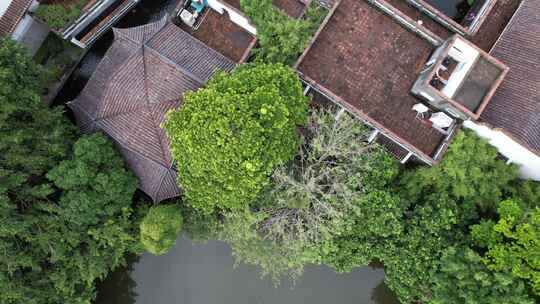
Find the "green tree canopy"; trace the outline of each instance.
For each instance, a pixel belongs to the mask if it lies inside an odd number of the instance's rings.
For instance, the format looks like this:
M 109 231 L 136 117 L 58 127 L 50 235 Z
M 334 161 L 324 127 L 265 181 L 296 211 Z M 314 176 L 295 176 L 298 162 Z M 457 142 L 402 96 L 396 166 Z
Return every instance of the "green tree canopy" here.
M 346 225 L 342 232 L 331 241 L 330 249 L 324 256 L 323 262 L 341 272 L 348 272 L 357 267 L 368 265 L 372 261 L 380 261 L 384 257 L 384 253 L 388 250 L 388 244 L 393 242 L 397 239 L 403 237 L 405 221 L 403 219 L 403 213 L 405 208 L 398 196 L 388 191 L 380 190 L 375 190 L 366 194 L 366 196 L 356 201 L 351 213 L 345 217 L 345 221 Z
M 73 140 L 74 127 L 64 118 L 60 109 L 50 109 L 40 101 L 40 82 L 43 70 L 40 66 L 36 65 L 28 55 L 25 49 L 15 42 L 6 38 L 0 38 L 0 132 L 1 136 L 0 145 L 0 195 L 7 195 L 6 199 L 22 208 L 27 207 L 37 200 L 43 199 L 52 191 L 43 178 L 44 174 L 67 155 Z
M 428 303 L 437 304 L 453 304 L 457 303 L 470 304 L 490 304 L 494 303 L 517 304 L 532 304 L 536 302 L 529 296 L 524 283 L 517 280 L 510 275 L 502 273 L 492 272 L 482 263 L 482 258 L 475 252 L 467 247 L 462 247 L 458 248 L 450 247 L 444 251 L 437 270 L 432 272 L 430 276 L 430 281 L 432 285 L 432 297 Z
M 125 169 L 123 160 L 110 141 L 101 134 L 81 137 L 74 145 L 71 159 L 62 162 L 47 174 L 47 178 L 54 182 L 55 186 L 62 189 L 63 193 L 58 203 L 60 216 L 76 226 L 88 226 L 95 225 L 105 218 L 111 217 L 115 214 L 121 213 L 122 209 L 131 207 L 133 194 L 137 188 L 137 180 L 131 172 Z
M 256 60 L 268 63 L 281 63 L 291 65 L 305 49 L 312 35 L 317 29 L 328 11 L 314 4 L 309 7 L 305 19 L 293 19 L 274 7 L 272 0 L 240 0 L 241 8 L 251 19 L 257 27 L 257 36 L 260 46 L 255 52 Z
M 320 263 L 324 256 L 338 255 L 336 245 L 331 239 L 346 234 L 353 234 L 352 227 L 356 224 L 374 239 L 381 237 L 395 228 L 394 209 L 398 210 L 398 218 L 401 214 L 398 203 L 381 194 L 381 204 L 375 204 L 378 200 L 373 187 L 383 184 L 397 174 L 397 164 L 379 146 L 367 143 L 370 131 L 348 114 L 333 110 L 313 110 L 307 128 L 303 131 L 304 141 L 298 157 L 292 162 L 275 170 L 270 186 L 262 193 L 251 209 L 241 213 L 226 214 L 222 238 L 231 244 L 236 260 L 260 266 L 264 275 L 270 275 L 276 282 L 283 275 L 288 275 L 295 279 L 301 274 L 304 266 L 310 263 Z M 369 214 L 376 209 L 375 205 L 383 208 L 375 214 Z M 374 177 L 380 178 L 377 182 L 372 181 Z
M 475 218 L 477 206 L 483 211 L 494 210 L 498 202 L 502 200 L 505 194 L 511 191 L 514 182 L 518 176 L 517 166 L 508 165 L 498 158 L 497 150 L 488 144 L 486 140 L 481 139 L 467 131 L 463 131 L 458 133 L 454 139 L 440 165 L 418 169 L 404 176 L 402 185 L 406 190 L 407 197 L 413 199 L 421 198 L 436 192 L 446 193 L 452 198 L 468 209 L 471 216 Z
M 510 195 L 518 182 L 516 167 L 508 165 L 498 159 L 496 149 L 470 132 L 463 131 L 458 133 L 441 163 L 432 167 L 423 167 L 405 172 L 395 190 L 410 206 L 404 215 L 404 232 L 402 236 L 387 244 L 380 259 L 385 263 L 386 283 L 398 296 L 402 302 L 428 301 L 431 293 L 430 273 L 438 269 L 440 260 L 445 250 L 450 247 L 459 247 L 471 244 L 468 239 L 469 225 L 476 223 L 480 215 L 492 212 L 498 201 Z
M 281 65 L 246 65 L 238 68 L 230 74 L 221 73 L 215 76 L 208 84 L 206 88 L 185 94 L 183 106 L 177 111 L 169 112 L 164 126 L 171 141 L 171 150 L 178 167 L 180 185 L 184 190 L 186 202 L 196 209 L 211 213 L 217 208 L 224 209 L 241 209 L 248 205 L 268 182 L 268 178 L 275 167 L 292 159 L 297 152 L 299 141 L 297 126 L 305 123 L 307 112 L 307 99 L 302 93 L 302 86 L 295 72 Z
M 0 197 L 0 256 L 0 303 L 91 303 L 94 296 L 94 280 L 103 279 L 108 272 L 124 262 L 125 253 L 140 251 L 138 239 L 138 214 L 133 210 L 132 200 L 137 184 L 135 177 L 125 169 L 122 159 L 108 140 L 101 135 L 84 136 L 75 143 L 71 157 L 52 168 L 47 175 L 57 191 L 52 195 L 42 199 L 39 204 L 27 205 L 23 210 L 9 201 L 10 194 Z
M 147 251 L 155 255 L 161 255 L 166 253 L 175 245 L 178 235 L 182 228 L 183 220 L 181 212 L 179 207 L 175 205 L 160 205 L 151 208 L 141 223 L 140 228 L 141 241 Z
M 505 200 L 499 204 L 498 212 L 499 218 L 497 222 L 489 220 L 484 220 L 478 225 L 472 226 L 472 235 L 477 245 L 487 250 L 484 261 L 489 268 L 495 271 L 508 273 L 517 278 L 524 279 L 531 287 L 535 294 L 540 295 L 540 207 L 529 209 L 522 207 L 516 200 Z

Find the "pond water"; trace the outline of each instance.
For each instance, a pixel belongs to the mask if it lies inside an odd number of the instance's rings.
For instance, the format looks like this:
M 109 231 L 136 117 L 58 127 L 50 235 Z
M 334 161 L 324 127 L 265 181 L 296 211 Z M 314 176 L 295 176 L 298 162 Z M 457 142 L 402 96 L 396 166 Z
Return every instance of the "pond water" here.
M 260 280 L 257 268 L 244 265 L 234 268 L 230 248 L 222 242 L 212 241 L 205 244 L 194 244 L 184 237 L 178 239 L 177 246 L 166 255 L 158 257 L 147 254 L 132 259 L 128 265 L 112 273 L 98 285 L 98 297 L 95 304 L 260 304 L 308 303 L 313 304 L 393 304 L 398 303 L 394 296 L 383 283 L 384 272 L 381 268 L 362 267 L 349 274 L 338 274 L 326 267 L 308 267 L 305 273 L 293 289 L 291 284 L 284 284 L 276 289 L 269 280 Z M 86 84 L 98 64 L 113 41 L 113 35 L 111 31 L 99 39 L 86 54 L 54 101 L 54 105 L 63 105 L 77 97 Z M 140 4 L 123 18 L 116 26 L 121 28 L 142 25 L 159 19 L 167 12 L 171 13 L 179 0 L 142 0 Z
M 321 304 L 394 304 L 398 303 L 394 296 L 383 283 L 384 273 L 380 268 L 366 267 L 360 268 L 348 274 L 338 274 L 329 268 L 322 266 L 309 266 L 294 287 L 291 283 L 285 283 L 275 288 L 269 279 L 260 279 L 257 267 L 242 265 L 234 267 L 230 249 L 225 243 L 213 241 L 203 244 L 195 244 L 185 237 L 181 237 L 174 248 L 168 254 L 158 257 L 145 253 L 138 259 L 131 262 L 128 267 L 123 268 L 110 275 L 108 279 L 98 285 L 98 298 L 96 304 L 254 304 L 296 304 L 300 303 Z
M 458 22 L 461 22 L 464 17 L 470 8 L 467 0 L 427 0 L 425 1 L 445 14 L 449 17 Z

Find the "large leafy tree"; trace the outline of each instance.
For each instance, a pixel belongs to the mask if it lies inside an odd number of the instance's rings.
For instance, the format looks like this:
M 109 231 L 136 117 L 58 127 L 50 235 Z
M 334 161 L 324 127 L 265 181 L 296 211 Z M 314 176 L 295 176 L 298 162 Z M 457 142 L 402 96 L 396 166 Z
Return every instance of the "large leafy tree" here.
M 471 217 L 475 217 L 478 208 L 482 211 L 494 210 L 498 202 L 511 191 L 518 176 L 517 166 L 508 165 L 498 158 L 497 150 L 491 146 L 487 142 L 468 132 L 463 131 L 458 133 L 440 165 L 418 169 L 404 175 L 403 182 L 401 186 L 405 188 L 404 192 L 409 199 L 418 199 L 437 192 L 447 194 L 465 208 L 467 208 Z
M 123 160 L 108 140 L 99 134 L 82 138 L 75 143 L 71 157 L 52 168 L 47 176 L 56 190 L 55 194 L 43 198 L 39 204 L 29 205 L 22 208 L 10 202 L 10 194 L 0 197 L 0 221 L 3 223 L 0 228 L 0 303 L 90 303 L 94 296 L 94 283 L 96 279 L 102 279 L 112 269 L 123 263 L 125 253 L 141 250 L 138 240 L 138 216 L 132 208 L 132 200 L 137 184 L 136 178 L 124 168 Z
M 431 273 L 430 278 L 432 296 L 428 303 L 439 304 L 452 304 L 456 303 L 473 304 L 489 304 L 496 303 L 519 304 L 532 304 L 536 302 L 528 296 L 528 292 L 524 283 L 518 280 L 507 273 L 491 272 L 484 264 L 480 255 L 466 246 L 458 248 L 451 247 L 445 250 L 439 262 L 439 268 Z
M 441 268 L 449 261 L 440 262 L 448 248 L 453 247 L 457 248 L 472 247 L 468 234 L 470 225 L 475 224 L 481 216 L 491 215 L 500 200 L 514 195 L 521 188 L 529 190 L 523 195 L 529 199 L 536 197 L 535 186 L 518 182 L 516 167 L 507 165 L 498 158 L 497 151 L 483 140 L 468 132 L 459 132 L 442 162 L 437 166 L 421 168 L 404 173 L 396 191 L 412 205 L 405 214 L 405 229 L 402 237 L 388 244 L 381 257 L 385 265 L 387 284 L 398 296 L 402 302 L 429 302 L 435 287 L 439 295 L 450 294 L 452 290 L 442 290 L 445 286 L 452 289 L 451 284 L 443 285 L 441 280 L 463 278 L 469 280 L 466 284 L 481 286 L 481 282 L 472 280 L 471 273 L 462 274 L 450 272 L 458 271 L 459 267 Z M 480 266 L 471 264 L 471 272 L 478 271 L 489 275 L 493 284 L 505 283 L 499 280 L 501 276 L 490 273 L 488 268 L 479 269 Z M 471 300 L 482 298 L 486 291 L 472 287 L 462 293 Z M 453 257 L 463 264 L 474 262 L 469 257 Z M 429 278 L 438 273 L 447 278 L 432 282 Z
M 246 65 L 238 68 L 230 74 L 221 73 L 214 77 L 206 87 L 196 92 L 186 93 L 181 109 L 168 113 L 164 126 L 171 141 L 171 150 L 178 167 L 179 181 L 185 192 L 186 202 L 195 208 L 211 214 L 215 209 L 241 209 L 248 205 L 268 182 L 268 178 L 276 166 L 283 164 L 293 158 L 298 148 L 299 142 L 297 126 L 305 123 L 307 115 L 307 98 L 303 96 L 301 83 L 294 71 L 281 65 Z
M 43 210 L 49 207 L 49 196 L 54 190 L 43 175 L 67 156 L 73 136 L 73 130 L 58 109 L 49 109 L 40 101 L 40 86 L 43 70 L 33 62 L 23 47 L 8 38 L 0 38 L 0 200 L 0 280 L 0 303 L 20 303 L 26 299 L 30 303 L 39 303 L 39 299 L 49 298 L 55 292 L 48 288 L 40 289 L 32 288 L 33 284 L 40 284 L 44 279 L 34 272 L 42 267 L 39 256 L 26 244 L 34 241 L 48 247 L 48 237 L 55 237 L 54 232 L 48 233 L 47 222 L 55 223 L 57 219 Z
M 472 235 L 477 245 L 486 250 L 484 261 L 489 268 L 493 270 L 510 274 L 516 278 L 525 280 L 536 294 L 540 296 L 540 207 L 528 208 L 522 206 L 515 200 L 506 200 L 501 202 L 497 211 L 499 218 L 497 222 L 490 220 L 484 220 L 479 224 L 472 227 Z
M 374 204 L 378 196 L 372 192 L 376 186 L 393 177 L 397 171 L 396 163 L 376 145 L 368 143 L 369 130 L 348 114 L 332 110 L 313 110 L 307 128 L 303 131 L 304 143 L 297 158 L 287 166 L 281 167 L 274 172 L 271 185 L 259 198 L 253 208 L 242 213 L 226 214 L 222 237 L 231 244 L 235 257 L 240 261 L 260 266 L 263 272 L 276 280 L 282 275 L 287 274 L 294 279 L 300 275 L 304 266 L 309 263 L 320 263 L 324 256 L 334 254 L 337 249 L 332 239 L 342 234 L 354 234 L 349 229 L 356 224 L 360 225 L 357 230 L 365 229 L 370 236 L 384 235 L 395 228 L 394 213 L 385 215 L 386 211 L 392 212 L 398 203 L 381 198 L 386 204 Z M 384 208 L 375 215 L 369 213 L 375 209 L 373 204 Z
M 404 232 L 397 238 L 388 239 L 383 248 L 379 250 L 378 258 L 384 263 L 386 275 L 385 279 L 387 284 L 394 292 L 402 303 L 425 302 L 429 299 L 431 285 L 429 281 L 431 270 L 437 268 L 443 251 L 450 246 L 459 245 L 464 239 L 464 232 L 459 228 L 463 223 L 462 211 L 455 201 L 445 193 L 435 193 L 427 197 L 423 197 L 424 201 L 418 202 L 409 210 L 404 213 L 403 222 Z
M 43 72 L 42 68 L 34 63 L 27 53 L 25 49 L 15 42 L 6 38 L 0 38 L 0 185 L 0 195 L 5 195 L 5 200 L 23 210 L 45 198 L 51 191 L 43 177 L 46 172 L 60 161 L 66 157 L 73 140 L 74 127 L 64 118 L 60 109 L 49 109 L 40 100 L 40 85 Z
M 379 190 L 374 190 L 364 196 L 362 199 L 357 200 L 350 213 L 345 218 L 345 229 L 331 241 L 330 250 L 324 254 L 323 262 L 341 272 L 347 272 L 357 267 L 368 265 L 372 261 L 382 260 L 388 249 L 388 245 L 396 240 L 403 237 L 405 221 L 403 219 L 403 214 L 405 207 L 399 197 L 389 191 Z

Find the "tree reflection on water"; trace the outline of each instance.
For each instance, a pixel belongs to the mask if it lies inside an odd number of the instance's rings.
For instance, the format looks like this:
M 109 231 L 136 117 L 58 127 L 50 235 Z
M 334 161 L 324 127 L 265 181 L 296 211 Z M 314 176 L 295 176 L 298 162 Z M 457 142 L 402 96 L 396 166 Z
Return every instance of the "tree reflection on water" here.
M 116 269 L 115 271 L 110 273 L 107 278 L 97 284 L 98 293 L 94 304 L 134 304 L 138 295 L 135 291 L 137 284 L 132 278 L 131 276 L 133 269 L 133 265 L 139 261 L 139 256 L 131 256 L 127 258 L 127 265 Z

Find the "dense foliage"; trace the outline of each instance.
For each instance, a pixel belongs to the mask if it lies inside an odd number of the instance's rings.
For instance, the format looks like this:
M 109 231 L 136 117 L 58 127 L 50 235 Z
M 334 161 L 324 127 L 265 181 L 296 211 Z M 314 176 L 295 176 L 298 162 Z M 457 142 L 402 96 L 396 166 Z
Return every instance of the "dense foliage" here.
M 226 214 L 223 232 L 223 238 L 230 243 L 237 260 L 261 266 L 263 273 L 277 280 L 280 275 L 287 274 L 295 278 L 301 274 L 304 265 L 311 263 L 319 263 L 324 256 L 335 250 L 331 241 L 333 237 L 349 232 L 355 219 L 360 223 L 373 208 L 371 201 L 381 198 L 372 191 L 388 179 L 393 177 L 397 171 L 396 165 L 378 146 L 367 143 L 368 129 L 355 121 L 351 116 L 342 112 L 323 110 L 313 110 L 307 128 L 303 133 L 304 143 L 296 160 L 287 166 L 278 168 L 273 175 L 271 184 L 251 209 L 240 213 Z M 383 214 L 386 208 L 377 213 L 383 215 L 378 222 L 369 224 L 385 225 L 394 223 L 390 215 Z M 369 230 L 372 236 L 385 233 L 382 226 L 369 227 L 361 223 L 363 228 Z M 349 217 L 353 214 L 357 215 L 354 220 Z M 375 183 L 371 178 L 380 178 Z
M 499 160 L 496 151 L 484 141 L 467 132 L 457 134 L 444 160 L 438 166 L 409 169 L 398 175 L 395 162 L 365 143 L 366 131 L 355 133 L 363 129 L 352 124 L 327 123 L 337 116 L 321 116 L 327 119 L 313 118 L 322 113 L 314 112 L 305 134 L 305 141 L 296 162 L 275 171 L 271 184 L 251 209 L 226 215 L 222 238 L 229 242 L 238 261 L 261 266 L 263 274 L 268 274 L 277 280 L 280 275 L 287 274 L 295 278 L 301 273 L 303 266 L 310 263 L 325 263 L 343 272 L 378 260 L 384 264 L 387 284 L 403 303 L 492 303 L 498 300 L 507 303 L 536 303 L 532 293 L 538 281 L 538 212 L 536 207 L 540 184 L 518 180 L 516 168 Z M 498 221 L 490 220 L 496 213 L 499 204 Z M 522 204 L 504 199 L 517 198 Z
M 240 0 L 241 8 L 251 19 L 257 27 L 257 36 L 260 46 L 255 51 L 256 60 L 269 63 L 281 63 L 291 65 L 304 50 L 307 45 L 309 40 L 319 26 L 327 12 L 324 8 L 319 7 L 315 2 L 310 6 L 306 13 L 306 17 L 302 19 L 295 19 L 291 18 L 283 12 L 274 7 L 271 0 Z
M 181 212 L 179 207 L 175 205 L 161 205 L 152 207 L 142 221 L 140 226 L 141 242 L 146 250 L 155 255 L 161 255 L 166 253 L 175 245 L 178 235 L 182 228 L 183 220 Z
M 48 109 L 40 100 L 42 68 L 34 64 L 23 48 L 9 40 L 1 39 L 0 47 L 0 223 L 0 303 L 27 303 L 31 304 L 52 303 L 90 303 L 94 295 L 94 281 L 105 276 L 107 272 L 123 262 L 125 253 L 139 250 L 137 217 L 132 206 L 132 197 L 137 185 L 135 177 L 126 171 L 122 160 L 109 141 L 99 135 L 81 138 L 73 147 L 74 129 L 58 109 Z
M 461 252 L 459 257 L 448 252 L 448 248 L 474 248 L 470 235 L 470 226 L 479 222 L 481 217 L 490 217 L 501 200 L 515 196 L 519 189 L 539 187 L 528 183 L 525 185 L 518 180 L 516 167 L 507 165 L 499 159 L 495 149 L 486 142 L 467 132 L 460 132 L 454 140 L 441 164 L 429 168 L 425 167 L 410 171 L 403 175 L 396 191 L 403 198 L 412 204 L 404 219 L 406 223 L 405 233 L 399 240 L 389 243 L 388 248 L 381 259 L 385 265 L 387 283 L 403 303 L 419 301 L 438 303 L 451 303 L 458 298 L 460 302 L 474 301 L 487 296 L 490 288 L 497 288 L 498 292 L 507 294 L 509 303 L 528 303 L 528 289 L 517 289 L 518 284 L 523 284 L 511 277 L 508 272 L 494 272 L 489 268 L 478 264 L 478 257 L 481 253 Z M 449 284 L 453 280 L 461 280 L 464 285 L 462 293 L 455 293 L 455 284 Z M 461 267 L 470 267 L 470 273 L 459 273 Z M 509 294 L 504 292 L 511 290 L 506 284 L 512 284 L 513 288 Z M 528 193 L 532 196 L 536 191 L 531 189 Z M 491 290 L 493 299 L 497 294 Z M 434 283 L 430 278 L 437 278 Z
M 1 136 L 0 145 L 0 194 L 9 195 L 9 199 L 22 208 L 31 207 L 34 202 L 39 202 L 52 192 L 42 177 L 50 169 L 67 155 L 74 137 L 74 129 L 63 116 L 60 109 L 48 109 L 40 100 L 40 88 L 42 69 L 34 63 L 23 48 L 9 39 L 0 39 L 0 132 Z
M 493 210 L 503 197 L 511 191 L 518 176 L 517 167 L 508 165 L 498 158 L 496 149 L 489 145 L 487 141 L 481 140 L 469 133 L 462 132 L 457 135 L 440 165 L 431 167 L 426 167 L 411 171 L 404 175 L 402 186 L 408 199 L 419 199 L 435 193 L 445 193 L 468 211 L 467 217 L 476 218 L 478 209 L 482 211 Z
M 482 258 L 474 251 L 466 247 L 458 248 L 451 247 L 444 251 L 439 264 L 438 270 L 433 272 L 430 281 L 431 285 L 432 297 L 429 303 L 438 304 L 452 304 L 456 303 L 471 304 L 490 304 L 495 303 L 518 304 L 532 304 L 536 302 L 527 295 L 527 291 L 523 282 L 516 280 L 506 273 L 499 273 L 490 271 L 482 262 Z
M 178 167 L 180 185 L 184 190 L 186 202 L 193 207 L 207 213 L 212 213 L 216 209 L 242 209 L 248 205 L 268 182 L 268 178 L 275 167 L 289 161 L 296 153 L 299 142 L 297 126 L 305 123 L 307 112 L 307 99 L 302 93 L 302 87 L 297 75 L 290 69 L 281 65 L 245 65 L 238 68 L 229 75 L 224 73 L 216 75 L 204 89 L 185 94 L 183 106 L 179 110 L 169 112 L 164 126 L 171 141 L 171 150 Z
M 125 255 L 145 249 L 155 254 L 163 254 L 172 247 L 183 225 L 189 237 L 200 240 L 218 237 L 230 244 L 237 261 L 261 266 L 263 273 L 277 281 L 283 274 L 297 279 L 306 264 L 323 263 L 345 272 L 377 260 L 384 264 L 387 284 L 403 303 L 466 304 L 500 303 L 537 304 L 540 293 L 540 184 L 519 180 L 516 167 L 499 160 L 496 150 L 469 132 L 458 133 L 442 162 L 436 166 L 399 169 L 395 161 L 376 144 L 368 143 L 369 130 L 343 111 L 332 109 L 313 109 L 308 119 L 307 101 L 296 73 L 282 65 L 245 65 L 230 74 L 218 74 L 204 89 L 186 94 L 182 108 L 169 113 L 164 126 L 170 139 L 187 205 L 172 204 L 156 206 L 145 216 L 145 208 L 132 204 L 137 183 L 110 142 L 102 135 L 84 136 L 74 143 L 75 132 L 59 110 L 46 108 L 39 99 L 43 70 L 31 61 L 23 49 L 10 40 L 1 39 L 0 48 L 0 223 L 0 303 L 61 303 L 90 304 L 95 295 L 94 282 L 125 261 Z M 294 49 L 283 51 L 266 47 L 261 58 L 268 61 L 287 61 Z M 241 2 L 262 20 L 270 2 Z
M 0 303 L 90 303 L 94 295 L 94 280 L 103 278 L 108 272 L 124 262 L 124 254 L 139 251 L 137 216 L 132 207 L 132 198 L 137 185 L 135 177 L 124 169 L 123 161 L 110 142 L 101 135 L 80 138 L 75 144 L 71 158 L 60 163 L 49 171 L 47 177 L 57 189 L 55 196 L 44 196 L 39 203 L 31 205 L 32 201 L 25 201 L 18 205 L 7 192 L 0 198 L 1 210 L 0 247 L 2 251 L 0 280 L 1 284 Z M 54 197 L 59 197 L 56 204 L 50 200 Z
M 535 207 L 531 208 L 522 206 L 515 200 L 506 200 L 501 202 L 497 211 L 499 218 L 496 222 L 491 220 L 484 220 L 479 224 L 472 227 L 472 235 L 477 245 L 486 250 L 484 261 L 489 268 L 493 270 L 508 273 L 517 278 L 524 279 L 531 287 L 536 294 L 540 296 L 540 207 Z
M 86 3 L 86 0 L 79 0 L 72 3 L 66 4 L 67 3 L 51 4 L 40 4 L 35 12 L 36 17 L 42 20 L 54 30 L 59 30 L 63 28 L 69 24 L 74 21 L 81 15 L 81 11 Z

